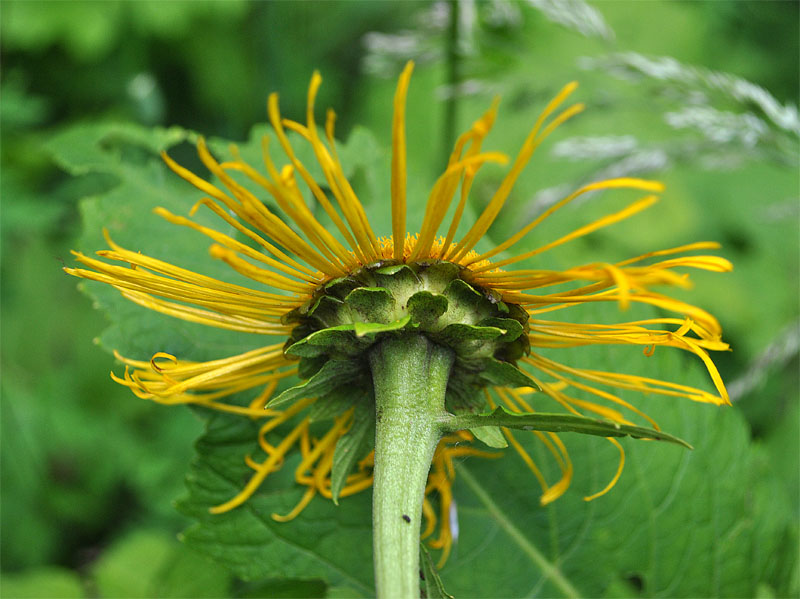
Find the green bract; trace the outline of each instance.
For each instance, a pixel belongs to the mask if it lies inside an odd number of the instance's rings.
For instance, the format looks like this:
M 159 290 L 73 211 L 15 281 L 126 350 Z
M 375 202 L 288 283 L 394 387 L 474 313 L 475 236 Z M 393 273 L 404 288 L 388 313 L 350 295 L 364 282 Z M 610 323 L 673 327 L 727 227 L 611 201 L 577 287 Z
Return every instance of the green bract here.
M 343 383 L 352 387 L 355 381 L 370 381 L 366 359 L 366 351 L 384 337 L 410 333 L 424 334 L 430 341 L 453 350 L 455 358 L 447 389 L 446 406 L 451 413 L 475 412 L 485 406 L 480 390 L 488 384 L 514 386 L 537 386 L 528 376 L 514 366 L 515 361 L 529 351 L 527 313 L 518 306 L 503 302 L 496 293 L 470 285 L 462 277 L 464 268 L 446 261 L 426 261 L 408 264 L 378 263 L 364 267 L 345 277 L 332 280 L 321 288 L 307 304 L 289 313 L 284 319 L 285 324 L 296 324 L 285 347 L 286 355 L 300 358 L 299 375 L 311 379 L 275 398 L 271 406 L 325 389 L 330 391 Z

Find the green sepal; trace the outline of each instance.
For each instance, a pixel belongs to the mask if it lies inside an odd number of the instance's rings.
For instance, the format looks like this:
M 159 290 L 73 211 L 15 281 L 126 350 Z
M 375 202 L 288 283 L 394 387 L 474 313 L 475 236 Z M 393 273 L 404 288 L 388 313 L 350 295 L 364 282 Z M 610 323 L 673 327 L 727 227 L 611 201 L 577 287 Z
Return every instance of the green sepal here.
M 411 316 L 413 322 L 427 328 L 433 327 L 436 322 L 446 311 L 448 307 L 448 301 L 445 296 L 427 291 L 419 291 L 409 298 L 406 305 L 408 311 Z
M 268 402 L 266 407 L 273 407 L 296 401 L 303 398 L 324 396 L 343 384 L 351 384 L 358 376 L 363 367 L 363 363 L 357 360 L 335 360 L 331 359 L 315 374 L 309 379 L 298 385 L 286 390 Z
M 457 265 L 438 260 L 426 260 L 409 265 L 390 260 L 367 265 L 325 285 L 306 306 L 292 313 L 295 326 L 285 347 L 286 355 L 301 357 L 300 375 L 313 376 L 321 366 L 324 357 L 332 359 L 351 359 L 361 355 L 383 336 L 403 329 L 423 334 L 439 345 L 449 347 L 458 355 L 451 378 L 463 379 L 457 389 L 448 388 L 446 405 L 473 413 L 485 407 L 476 393 L 487 384 L 535 387 L 535 383 L 512 366 L 529 351 L 528 315 L 521 307 L 503 302 L 500 295 L 471 285 L 461 278 L 465 270 Z
M 516 338 L 513 342 L 499 344 L 495 350 L 494 357 L 499 360 L 506 362 L 510 362 L 514 363 L 524 356 L 530 354 L 530 340 L 527 334 L 522 334 Z
M 280 318 L 282 324 L 288 325 L 302 321 L 308 312 L 309 306 L 308 304 L 305 304 L 283 314 Z
M 422 287 L 422 282 L 412 268 L 404 264 L 397 264 L 383 267 L 371 272 L 375 286 L 389 288 L 399 301 L 410 296 Z
M 373 449 L 374 443 L 375 414 L 372 402 L 357 401 L 352 424 L 349 429 L 337 442 L 334 452 L 331 474 L 331 492 L 333 502 L 338 505 L 339 495 L 346 482 L 347 476 L 352 472 L 358 461 L 364 457 Z M 352 406 L 353 401 L 351 396 L 350 402 Z
M 507 304 L 504 302 L 500 302 L 505 308 L 504 312 L 507 313 L 507 316 L 521 323 L 526 331 L 528 330 L 527 324 L 530 318 L 530 316 L 526 310 L 521 306 L 517 304 Z
M 441 287 L 441 282 L 455 280 L 459 279 L 462 267 L 450 262 L 432 260 L 434 261 L 421 261 L 416 263 L 419 268 L 419 276 L 425 282 L 431 281 L 430 287 Z
M 345 324 L 319 330 L 303 338 L 286 348 L 285 354 L 305 358 L 315 358 L 323 355 L 340 356 L 345 358 L 359 355 L 376 340 L 372 337 L 380 333 L 395 331 L 404 328 L 410 321 L 411 316 L 407 315 L 401 319 L 387 323 L 373 322 Z
M 314 402 L 308 412 L 308 418 L 309 422 L 316 422 L 330 420 L 334 419 L 342 414 L 353 405 L 353 389 L 348 386 L 340 386 Z
M 500 314 L 504 315 L 503 317 L 509 316 L 510 312 L 509 305 L 501 300 L 497 300 L 495 304 L 494 303 L 495 307 Z M 490 301 L 494 301 L 496 297 L 492 296 Z
M 594 419 L 572 414 L 530 413 L 512 413 L 503 406 L 498 406 L 493 412 L 485 414 L 463 414 L 456 416 L 449 416 L 443 423 L 444 430 L 448 432 L 487 426 L 502 426 L 515 429 L 554 432 L 573 432 L 605 437 L 628 437 L 664 441 L 680 445 L 689 449 L 694 448 L 683 440 L 664 432 L 648 428 L 621 424 L 607 420 Z
M 512 364 L 491 358 L 488 358 L 483 361 L 483 369 L 479 374 L 480 378 L 492 385 L 499 386 L 522 387 L 531 387 L 540 392 L 541 390 L 540 386 L 523 371 Z
M 304 380 L 312 377 L 319 371 L 330 358 L 326 355 L 319 355 L 317 356 L 302 357 L 298 364 L 298 377 Z
M 493 311 L 493 305 L 486 301 L 484 296 L 467 283 L 460 279 L 454 279 L 448 283 L 443 292 L 450 302 L 448 317 L 452 322 L 472 324 L 491 316 Z
M 395 331 L 404 328 L 410 321 L 410 315 L 407 315 L 400 319 L 389 323 L 378 323 L 372 322 L 364 323 L 358 322 L 353 324 L 355 335 L 360 338 L 366 335 L 371 335 L 386 332 Z
M 345 324 L 318 330 L 293 344 L 285 350 L 285 354 L 305 358 L 314 357 L 333 352 L 340 355 L 351 356 L 357 355 L 370 344 L 357 341 L 354 324 Z
M 474 436 L 488 446 L 492 448 L 500 449 L 508 447 L 508 442 L 499 427 L 488 425 L 486 426 L 477 427 L 469 429 L 469 430 Z
M 325 295 L 320 297 L 308 311 L 307 316 L 312 317 L 317 319 L 323 327 L 328 327 L 335 326 L 342 324 L 340 316 L 344 302 L 332 296 Z
M 455 349 L 457 353 L 461 354 L 463 345 L 472 341 L 488 341 L 502 336 L 506 332 L 496 327 L 483 327 L 472 324 L 461 324 L 459 321 L 446 326 L 441 332 L 436 335 L 437 340 L 440 339 Z
M 485 407 L 485 401 L 478 385 L 476 384 L 474 372 L 466 371 L 462 368 L 457 360 L 449 379 L 446 394 L 446 406 L 447 410 L 455 414 L 459 414 L 464 412 L 471 413 L 477 412 Z
M 351 276 L 334 279 L 325 284 L 323 288 L 325 293 L 327 294 L 343 300 L 352 290 L 362 286 L 362 283 Z
M 387 266 L 383 266 L 372 271 L 377 274 L 388 276 L 392 276 L 404 269 L 414 272 L 405 264 L 392 264 Z
M 428 599 L 454 599 L 454 597 L 446 592 L 437 570 L 427 549 L 421 541 L 420 546 L 420 558 L 422 581 L 422 587 L 426 594 L 422 595 Z
M 350 310 L 354 322 L 382 323 L 392 320 L 396 303 L 393 294 L 385 288 L 377 287 L 362 287 L 352 291 L 344 298 L 344 303 Z
M 477 324 L 482 327 L 494 327 L 500 329 L 505 332 L 497 340 L 503 343 L 509 343 L 515 341 L 524 331 L 522 324 L 516 320 L 509 318 L 505 318 L 491 317 L 484 320 Z

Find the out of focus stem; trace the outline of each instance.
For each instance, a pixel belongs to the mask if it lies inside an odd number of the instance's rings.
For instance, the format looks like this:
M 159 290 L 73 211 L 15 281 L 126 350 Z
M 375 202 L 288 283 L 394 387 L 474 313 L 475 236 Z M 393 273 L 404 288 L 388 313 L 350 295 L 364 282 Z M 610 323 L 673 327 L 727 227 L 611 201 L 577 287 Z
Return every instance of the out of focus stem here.
M 443 128 L 443 150 L 442 155 L 445 159 L 449 157 L 456 137 L 457 117 L 457 88 L 460 81 L 458 39 L 459 41 L 459 0 L 448 0 L 450 21 L 445 44 L 447 90 Z

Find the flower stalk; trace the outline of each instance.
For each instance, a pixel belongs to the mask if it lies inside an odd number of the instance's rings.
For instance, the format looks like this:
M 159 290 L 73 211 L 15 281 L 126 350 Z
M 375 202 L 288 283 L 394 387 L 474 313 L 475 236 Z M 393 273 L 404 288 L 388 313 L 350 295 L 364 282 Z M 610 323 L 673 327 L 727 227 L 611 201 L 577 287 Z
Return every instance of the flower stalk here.
M 445 413 L 445 394 L 454 356 L 453 350 L 432 342 L 419 333 L 384 339 L 371 349 L 369 355 L 375 393 L 376 424 L 373 493 L 373 549 L 377 598 L 418 598 L 420 593 L 419 562 L 419 543 L 422 506 L 428 474 L 435 449 L 442 434 L 439 422 Z

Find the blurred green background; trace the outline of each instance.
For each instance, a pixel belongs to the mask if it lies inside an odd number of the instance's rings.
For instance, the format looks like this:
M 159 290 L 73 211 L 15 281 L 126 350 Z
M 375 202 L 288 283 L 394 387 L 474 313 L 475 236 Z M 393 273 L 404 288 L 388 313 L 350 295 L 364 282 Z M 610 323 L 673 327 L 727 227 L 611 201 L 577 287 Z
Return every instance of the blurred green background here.
M 781 457 L 786 491 L 798 507 L 798 129 L 798 18 L 798 2 L 598 2 L 591 7 L 580 2 L 149 2 L 4 1 L 0 6 L 2 73 L 0 80 L 2 255 L 2 544 L 0 548 L 3 597 L 77 597 L 310 596 L 325 592 L 315 581 L 289 587 L 278 581 L 243 583 L 180 544 L 175 536 L 190 523 L 172 508 L 203 423 L 186 410 L 164 410 L 137 399 L 109 380 L 114 358 L 92 341 L 104 328 L 104 317 L 62 272 L 80 235 L 79 199 L 106 191 L 112 183 L 100 176 L 74 178 L 57 168 L 47 144 L 56 134 L 82 123 L 135 123 L 145 127 L 177 125 L 209 135 L 244 141 L 252 124 L 265 121 L 266 94 L 279 89 L 286 116 L 300 116 L 311 72 L 319 68 L 325 80 L 318 105 L 336 108 L 338 137 L 345 140 L 355 124 L 371 129 L 382 147 L 387 147 L 394 78 L 407 57 L 418 61 L 409 99 L 409 172 L 423 190 L 435 179 L 454 133 L 474 120 L 497 93 L 503 96 L 500 120 L 486 147 L 513 153 L 548 96 L 563 83 L 578 78 L 589 112 L 560 130 L 527 171 L 496 235 L 534 214 L 562 189 L 603 173 L 661 177 L 669 189 L 653 218 L 670 226 L 626 225 L 598 239 L 617 248 L 662 247 L 703 239 L 719 240 L 737 269 L 731 275 L 697 276 L 693 301 L 717 314 L 735 351 L 717 359 L 737 405 L 748 420 L 753 439 Z M 573 257 L 585 261 L 596 248 L 578 246 Z M 731 73 L 729 81 L 702 69 Z M 740 86 L 734 76 L 763 88 Z M 676 62 L 654 62 L 651 57 L 672 57 Z M 488 193 L 476 188 L 477 203 Z

